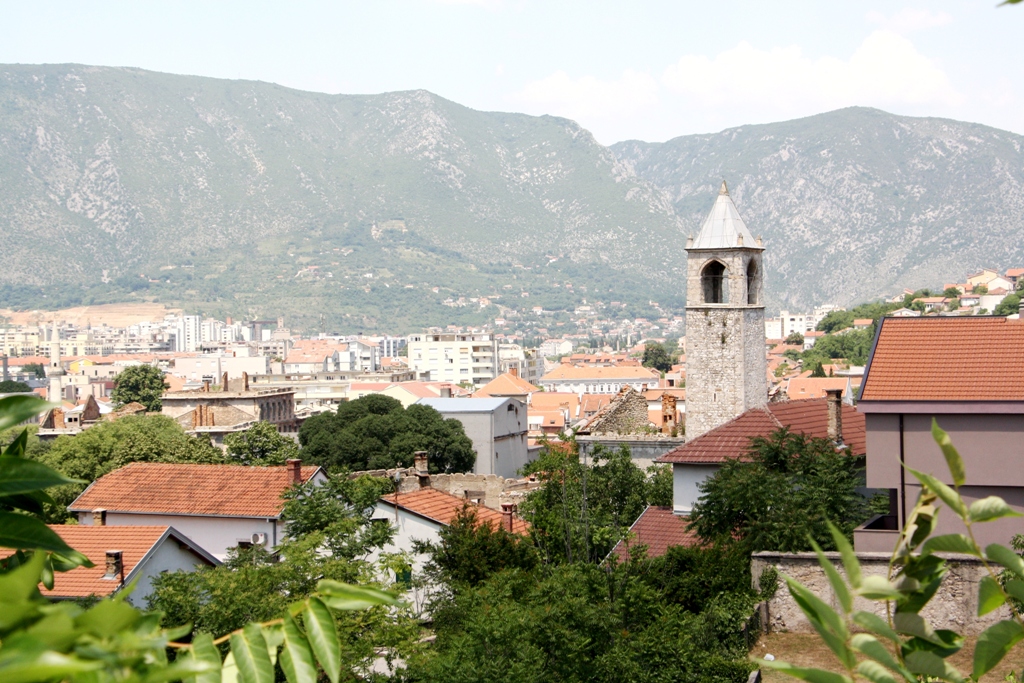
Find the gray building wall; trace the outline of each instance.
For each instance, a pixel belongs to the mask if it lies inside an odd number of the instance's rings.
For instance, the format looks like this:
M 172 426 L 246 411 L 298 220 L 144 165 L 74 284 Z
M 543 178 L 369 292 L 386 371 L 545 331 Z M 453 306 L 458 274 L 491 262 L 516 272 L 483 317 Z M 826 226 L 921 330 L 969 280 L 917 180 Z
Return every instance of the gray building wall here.
M 507 398 L 490 411 L 470 411 L 470 402 L 477 400 L 488 401 L 492 399 L 445 399 L 425 400 L 421 402 L 434 407 L 447 419 L 455 419 L 461 422 L 468 437 L 472 440 L 477 456 L 474 474 L 493 474 L 508 478 L 516 477 L 519 470 L 528 463 L 529 455 L 527 440 L 527 411 L 525 403 L 513 398 Z M 446 409 L 446 403 L 453 408 Z

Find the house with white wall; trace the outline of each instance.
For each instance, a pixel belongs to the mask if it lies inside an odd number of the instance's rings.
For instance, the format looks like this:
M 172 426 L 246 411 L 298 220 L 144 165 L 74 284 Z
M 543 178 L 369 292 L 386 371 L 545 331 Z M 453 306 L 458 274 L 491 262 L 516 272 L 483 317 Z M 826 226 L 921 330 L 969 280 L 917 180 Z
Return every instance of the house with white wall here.
M 528 425 L 526 404 L 514 398 L 499 398 L 421 398 L 416 404 L 432 407 L 447 419 L 455 419 L 462 423 L 467 436 L 472 440 L 477 456 L 473 471 L 477 474 L 493 474 L 509 478 L 516 477 L 518 473 L 530 460 L 527 439 Z
M 69 511 L 77 515 L 80 525 L 90 525 L 101 516 L 107 526 L 172 526 L 222 562 L 230 549 L 242 546 L 261 545 L 273 551 L 287 534 L 281 516 L 285 503 L 282 494 L 296 484 L 327 481 L 326 471 L 317 466 L 302 466 L 300 460 L 289 460 L 285 466 L 253 467 L 231 465 L 148 463 L 132 463 L 107 474 L 94 482 L 68 507 Z

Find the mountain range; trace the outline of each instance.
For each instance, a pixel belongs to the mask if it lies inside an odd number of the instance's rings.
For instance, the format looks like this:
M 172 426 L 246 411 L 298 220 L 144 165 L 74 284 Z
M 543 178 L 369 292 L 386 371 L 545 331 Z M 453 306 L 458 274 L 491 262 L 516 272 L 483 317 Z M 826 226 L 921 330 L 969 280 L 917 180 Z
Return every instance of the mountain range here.
M 0 65 L 0 307 L 43 308 L 111 301 L 159 301 L 210 315 L 250 317 L 288 316 L 299 329 L 411 331 L 425 325 L 474 324 L 526 314 L 534 307 L 571 312 L 581 302 L 617 302 L 628 317 L 679 312 L 685 301 L 685 237 L 696 232 L 724 177 L 751 232 L 765 237 L 768 307 L 799 309 L 827 302 L 844 304 L 962 277 L 981 265 L 1022 265 L 1023 137 L 972 123 L 898 116 L 856 107 L 789 122 L 733 128 L 716 134 L 683 136 L 664 143 L 623 142 L 604 148 L 579 124 L 557 117 L 475 111 L 425 91 L 362 95 L 330 95 L 297 91 L 271 84 L 78 65 Z

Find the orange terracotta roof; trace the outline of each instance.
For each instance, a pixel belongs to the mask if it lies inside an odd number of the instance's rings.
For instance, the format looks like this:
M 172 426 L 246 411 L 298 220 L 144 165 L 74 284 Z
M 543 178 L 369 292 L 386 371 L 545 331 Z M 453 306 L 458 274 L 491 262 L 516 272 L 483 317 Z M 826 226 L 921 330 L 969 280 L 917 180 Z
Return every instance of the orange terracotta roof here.
M 581 404 L 580 412 L 582 417 L 584 413 L 596 413 L 609 404 L 615 396 L 614 394 L 603 394 L 589 393 L 583 395 L 580 400 Z
M 73 512 L 87 512 L 100 507 L 111 512 L 200 516 L 274 518 L 279 516 L 285 504 L 281 496 L 291 485 L 287 466 L 265 467 L 250 467 L 234 465 L 131 463 L 96 480 L 67 508 Z M 322 468 L 304 465 L 300 470 L 303 482 L 310 480 Z
M 567 380 L 584 380 L 591 379 L 595 380 L 610 379 L 659 379 L 659 372 L 640 366 L 597 366 L 593 365 L 581 366 L 563 364 L 558 366 L 543 376 L 541 381 Z
M 844 397 L 851 388 L 850 377 L 801 377 L 789 379 L 787 387 L 787 394 L 791 400 L 797 400 L 822 398 L 826 396 L 825 391 L 829 389 L 841 389 Z
M 729 459 L 746 458 L 751 438 L 758 436 L 765 437 L 785 425 L 793 432 L 813 437 L 828 438 L 828 408 L 826 399 L 784 401 L 749 410 L 730 421 L 672 450 L 658 458 L 655 462 L 664 463 L 716 464 Z M 866 451 L 865 416 L 850 405 L 842 404 L 842 429 L 843 440 L 853 455 L 864 455 Z
M 541 417 L 541 427 L 564 427 L 565 423 L 565 418 L 564 413 L 560 410 L 538 410 L 531 407 L 528 411 L 528 424 L 531 417 Z
M 701 541 L 697 534 L 689 529 L 689 521 L 687 517 L 674 514 L 671 507 L 649 506 L 634 523 L 630 529 L 630 534 L 634 537 L 622 540 L 610 551 L 622 561 L 628 560 L 629 548 L 641 545 L 647 546 L 647 558 L 659 557 L 665 554 L 669 547 L 678 546 L 690 547 L 700 545 Z
M 121 586 L 119 580 L 104 579 L 106 551 L 121 550 L 126 582 L 132 579 L 131 574 L 152 549 L 167 535 L 173 535 L 179 544 L 189 548 L 190 542 L 186 537 L 166 526 L 102 526 L 80 525 L 49 525 L 50 529 L 57 533 L 67 544 L 90 559 L 95 567 L 78 567 L 68 572 L 58 572 L 54 574 L 54 586 L 51 591 L 40 585 L 42 595 L 53 598 L 75 598 L 93 596 L 108 596 Z M 205 553 L 193 551 L 196 555 L 196 563 L 214 564 L 213 558 Z
M 501 526 L 504 519 L 503 513 L 465 500 L 429 487 L 425 487 L 408 493 L 392 494 L 382 497 L 383 501 L 444 525 L 450 524 L 466 504 L 475 507 L 478 523 L 491 523 L 497 527 Z M 524 534 L 529 532 L 530 524 L 517 516 L 513 516 L 513 533 Z
M 1006 270 L 1006 276 L 1011 277 L 1017 277 L 1024 276 L 1024 268 L 1015 268 Z
M 531 394 L 540 391 L 540 388 L 532 384 L 519 376 L 508 373 L 503 373 L 474 393 L 474 397 L 508 396 L 513 395 Z
M 861 401 L 1024 401 L 1024 322 L 1000 317 L 971 317 L 910 318 L 885 318 L 864 378 Z
M 574 418 L 577 414 L 580 401 L 579 395 L 575 393 L 563 392 L 538 392 L 531 395 L 530 400 L 530 409 L 543 410 L 553 410 L 563 408 L 568 408 L 570 418 Z

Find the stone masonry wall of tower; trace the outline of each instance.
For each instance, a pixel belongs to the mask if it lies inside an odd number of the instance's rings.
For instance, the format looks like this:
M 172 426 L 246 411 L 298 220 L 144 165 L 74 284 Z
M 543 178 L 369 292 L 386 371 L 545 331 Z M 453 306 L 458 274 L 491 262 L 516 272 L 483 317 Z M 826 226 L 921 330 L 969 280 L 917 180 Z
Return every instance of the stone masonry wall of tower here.
M 762 247 L 745 228 L 723 182 L 719 196 L 697 239 L 689 241 L 687 249 L 687 281 L 686 342 L 687 362 L 686 391 L 686 438 L 691 440 L 751 409 L 767 403 L 767 369 L 764 330 Z M 749 273 L 756 273 L 756 279 L 747 278 Z M 753 296 L 747 291 L 752 286 Z

